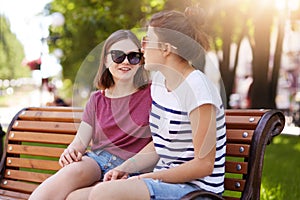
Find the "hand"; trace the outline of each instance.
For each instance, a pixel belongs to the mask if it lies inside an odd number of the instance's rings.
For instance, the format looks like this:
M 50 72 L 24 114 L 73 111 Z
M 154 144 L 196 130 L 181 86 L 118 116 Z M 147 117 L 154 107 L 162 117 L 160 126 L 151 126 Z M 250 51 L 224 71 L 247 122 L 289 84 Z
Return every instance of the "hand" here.
M 68 147 L 68 148 L 64 150 L 64 151 L 61 155 L 59 160 L 59 164 L 63 167 L 71 163 L 80 161 L 82 158 L 82 153 L 81 153 L 75 149 L 73 148 Z
M 127 179 L 128 177 L 128 173 L 122 171 L 117 169 L 113 169 L 109 171 L 104 175 L 103 181 L 108 181 L 120 179 Z

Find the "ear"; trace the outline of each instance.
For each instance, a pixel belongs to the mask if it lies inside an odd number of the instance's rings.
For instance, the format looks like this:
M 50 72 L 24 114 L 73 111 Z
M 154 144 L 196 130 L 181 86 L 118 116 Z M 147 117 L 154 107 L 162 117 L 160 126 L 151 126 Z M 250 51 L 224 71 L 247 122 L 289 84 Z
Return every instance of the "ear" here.
M 164 56 L 168 56 L 171 52 L 171 50 L 172 48 L 170 43 L 164 43 L 162 49 Z

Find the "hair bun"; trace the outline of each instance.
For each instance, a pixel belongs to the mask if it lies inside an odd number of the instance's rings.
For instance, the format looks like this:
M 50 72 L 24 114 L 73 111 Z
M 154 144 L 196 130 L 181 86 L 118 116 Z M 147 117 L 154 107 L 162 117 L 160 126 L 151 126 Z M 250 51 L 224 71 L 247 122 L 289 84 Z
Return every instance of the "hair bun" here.
M 190 20 L 192 23 L 191 24 L 204 25 L 205 21 L 205 13 L 203 9 L 198 6 L 193 6 L 195 7 L 187 7 L 184 12 L 184 13 L 188 20 Z

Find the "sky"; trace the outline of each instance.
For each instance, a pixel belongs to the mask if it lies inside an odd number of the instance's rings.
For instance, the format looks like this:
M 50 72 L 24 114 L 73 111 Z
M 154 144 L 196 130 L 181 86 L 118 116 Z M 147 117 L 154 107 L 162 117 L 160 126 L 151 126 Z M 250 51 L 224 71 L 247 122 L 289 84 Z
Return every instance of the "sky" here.
M 0 13 L 8 18 L 11 28 L 12 32 L 16 34 L 17 37 L 24 46 L 25 56 L 27 60 L 33 60 L 39 58 L 42 50 L 41 38 L 48 34 L 47 28 L 40 26 L 45 19 L 37 15 L 42 12 L 44 7 L 48 3 L 52 0 L 0 0 Z

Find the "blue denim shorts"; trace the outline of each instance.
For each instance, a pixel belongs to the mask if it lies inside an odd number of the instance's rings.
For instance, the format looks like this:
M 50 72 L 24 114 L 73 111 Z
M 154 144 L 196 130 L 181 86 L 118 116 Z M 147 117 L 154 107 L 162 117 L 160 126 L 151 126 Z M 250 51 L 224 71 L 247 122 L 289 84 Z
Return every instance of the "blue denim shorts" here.
M 98 150 L 96 150 L 88 152 L 85 155 L 95 160 L 99 166 L 101 170 L 102 174 L 100 178 L 100 180 L 102 180 L 105 173 L 106 173 L 110 170 L 120 165 L 124 162 L 124 160 L 104 150 L 100 149 Z
M 190 192 L 195 191 L 200 189 L 197 185 L 187 184 L 175 184 L 167 183 L 149 178 L 145 178 L 143 179 L 142 179 L 146 184 L 148 188 L 150 195 L 150 199 L 153 200 L 177 200 L 182 198 L 182 197 Z

